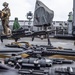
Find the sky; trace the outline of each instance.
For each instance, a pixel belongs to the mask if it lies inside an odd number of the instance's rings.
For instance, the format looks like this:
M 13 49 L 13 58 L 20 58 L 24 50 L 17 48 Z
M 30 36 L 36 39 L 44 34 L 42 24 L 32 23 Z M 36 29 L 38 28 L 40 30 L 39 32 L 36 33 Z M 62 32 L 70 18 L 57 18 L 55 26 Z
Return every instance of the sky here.
M 0 10 L 4 9 L 3 8 L 2 4 L 4 3 L 2 2 L 6 2 L 9 3 L 9 7 L 11 11 L 11 13 L 10 20 L 14 20 L 15 17 L 18 17 L 19 20 L 26 20 L 27 15 L 26 15 L 30 10 L 33 14 L 34 13 L 36 0 L 0 0 Z M 72 11 L 73 11 L 73 0 L 39 0 L 42 2 L 50 9 L 54 11 L 54 16 L 53 20 L 56 21 L 67 21 L 69 12 Z

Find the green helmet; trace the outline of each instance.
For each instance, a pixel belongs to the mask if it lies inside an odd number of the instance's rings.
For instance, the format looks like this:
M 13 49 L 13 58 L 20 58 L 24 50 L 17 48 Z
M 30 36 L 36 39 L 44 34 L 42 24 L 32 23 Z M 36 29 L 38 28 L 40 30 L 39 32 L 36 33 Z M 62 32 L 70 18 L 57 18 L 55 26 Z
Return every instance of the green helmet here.
M 8 6 L 8 4 L 9 3 L 5 2 L 4 1 L 3 6 Z

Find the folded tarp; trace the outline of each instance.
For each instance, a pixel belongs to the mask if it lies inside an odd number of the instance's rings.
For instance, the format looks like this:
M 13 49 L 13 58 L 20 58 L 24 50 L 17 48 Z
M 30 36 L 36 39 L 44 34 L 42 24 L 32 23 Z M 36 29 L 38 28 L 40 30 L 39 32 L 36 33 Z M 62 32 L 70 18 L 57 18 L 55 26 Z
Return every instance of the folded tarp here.
M 51 10 L 40 1 L 38 0 L 36 2 L 34 14 L 34 20 L 33 24 L 36 26 L 46 25 L 48 25 L 46 26 L 51 25 L 54 15 L 54 12 Z

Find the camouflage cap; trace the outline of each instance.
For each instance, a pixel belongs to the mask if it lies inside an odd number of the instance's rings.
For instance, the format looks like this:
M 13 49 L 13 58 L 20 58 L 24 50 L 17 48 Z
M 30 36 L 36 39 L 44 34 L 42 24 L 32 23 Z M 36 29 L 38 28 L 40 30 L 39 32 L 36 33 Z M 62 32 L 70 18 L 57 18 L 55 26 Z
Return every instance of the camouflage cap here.
M 9 3 L 5 2 L 4 1 L 3 6 L 8 6 L 8 4 Z

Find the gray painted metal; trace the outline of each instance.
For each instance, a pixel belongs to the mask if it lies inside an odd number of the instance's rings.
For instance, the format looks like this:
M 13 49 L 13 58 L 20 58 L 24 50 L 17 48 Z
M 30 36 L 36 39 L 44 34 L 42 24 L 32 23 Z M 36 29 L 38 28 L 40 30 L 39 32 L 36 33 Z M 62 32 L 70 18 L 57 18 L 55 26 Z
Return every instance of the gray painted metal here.
M 75 0 L 73 0 L 73 26 L 75 26 Z
M 72 22 L 68 22 L 68 34 L 72 35 Z
M 35 8 L 34 17 L 33 25 L 37 26 L 44 25 L 50 25 L 52 22 L 52 20 L 54 16 L 54 12 L 51 10 L 40 1 L 38 0 L 36 2 Z
M 73 0 L 73 35 L 75 35 L 75 0 Z

